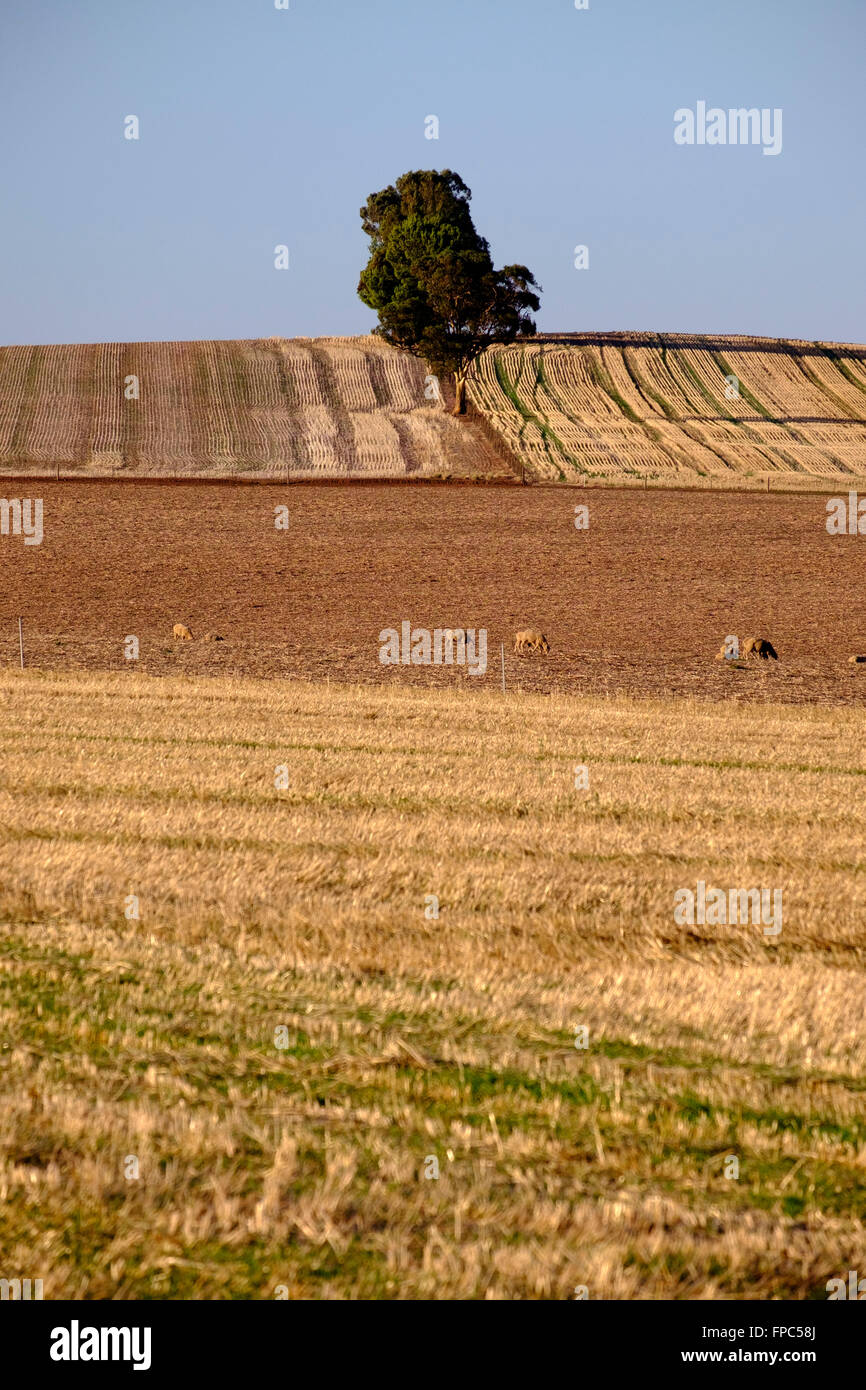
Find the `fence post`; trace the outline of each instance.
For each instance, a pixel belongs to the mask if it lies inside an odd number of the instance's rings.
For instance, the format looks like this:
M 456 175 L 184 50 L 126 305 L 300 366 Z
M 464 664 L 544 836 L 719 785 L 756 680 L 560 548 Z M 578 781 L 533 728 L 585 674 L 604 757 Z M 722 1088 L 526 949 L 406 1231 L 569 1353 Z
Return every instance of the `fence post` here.
M 19 643 L 20 665 L 21 669 L 24 669 L 23 637 L 22 622 L 21 615 L 18 619 L 19 637 Z

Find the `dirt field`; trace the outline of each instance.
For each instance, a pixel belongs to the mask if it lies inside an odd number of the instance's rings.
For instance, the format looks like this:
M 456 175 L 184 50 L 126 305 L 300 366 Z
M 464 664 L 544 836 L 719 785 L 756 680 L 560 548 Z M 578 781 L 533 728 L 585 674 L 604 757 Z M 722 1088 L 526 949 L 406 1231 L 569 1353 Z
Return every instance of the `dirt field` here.
M 500 682 L 499 643 L 506 642 L 506 680 L 527 690 L 590 693 L 661 693 L 793 702 L 863 703 L 866 669 L 848 666 L 848 655 L 866 651 L 866 616 L 859 601 L 866 587 L 866 537 L 827 535 L 825 497 L 676 492 L 633 492 L 544 488 L 368 485 L 364 487 L 39 482 L 38 490 L 18 481 L 5 494 L 44 498 L 44 541 L 28 547 L 19 536 L 0 536 L 0 663 L 18 663 L 17 616 L 23 614 L 26 664 L 47 668 L 137 669 L 152 672 L 298 676 L 339 681 L 481 686 Z M 472 627 L 489 629 L 488 673 L 470 678 L 460 668 L 380 665 L 378 632 L 405 621 L 419 627 Z M 726 634 L 769 636 L 782 659 L 733 669 L 713 659 Z M 552 645 L 549 656 L 518 658 L 510 652 L 515 630 L 528 624 L 543 627 Z M 173 645 L 170 631 L 177 620 L 189 624 L 196 641 Z M 131 633 L 140 639 L 140 662 L 125 661 L 122 640 Z M 289 506 L 289 531 L 275 530 L 274 507 Z M 589 506 L 589 530 L 575 530 L 574 507 Z M 227 638 L 217 645 L 198 640 L 210 629 Z

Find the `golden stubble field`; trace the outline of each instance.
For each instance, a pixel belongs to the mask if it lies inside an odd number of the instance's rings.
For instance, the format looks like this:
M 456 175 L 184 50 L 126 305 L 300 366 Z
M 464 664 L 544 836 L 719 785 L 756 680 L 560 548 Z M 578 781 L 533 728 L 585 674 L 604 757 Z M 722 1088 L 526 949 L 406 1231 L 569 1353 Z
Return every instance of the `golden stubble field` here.
M 94 477 L 131 475 L 328 478 L 511 477 L 525 468 L 531 477 L 553 480 L 648 478 L 681 485 L 751 486 L 772 474 L 775 486 L 858 483 L 866 472 L 866 349 L 863 345 L 722 336 L 622 332 L 548 335 L 490 348 L 475 361 L 470 378 L 471 412 L 459 422 L 450 417 L 454 384 L 436 380 L 421 359 L 392 348 L 375 336 L 0 346 L 0 470 L 35 474 L 58 471 Z
M 539 1298 L 826 1298 L 826 1282 L 863 1263 L 866 1149 L 863 921 L 866 731 L 857 710 L 353 687 L 245 680 L 0 672 L 1 1021 L 6 1081 L 0 1119 L 0 1260 L 4 1276 L 43 1278 L 46 1297 Z M 702 880 L 715 887 L 781 889 L 784 926 L 771 938 L 757 925 L 677 925 L 673 894 Z
M 534 476 L 548 478 L 647 476 L 674 481 L 687 474 L 725 486 L 733 480 L 779 475 L 789 480 L 863 474 L 866 463 L 866 355 L 862 346 L 745 338 L 622 333 L 610 334 L 541 335 L 537 340 L 490 348 L 477 362 L 470 386 L 472 400 Z

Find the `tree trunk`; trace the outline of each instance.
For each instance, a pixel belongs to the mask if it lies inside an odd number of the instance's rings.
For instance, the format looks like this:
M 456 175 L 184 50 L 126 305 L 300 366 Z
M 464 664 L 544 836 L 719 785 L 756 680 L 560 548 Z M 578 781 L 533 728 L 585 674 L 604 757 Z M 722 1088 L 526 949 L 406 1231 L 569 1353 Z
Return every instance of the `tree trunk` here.
M 462 415 L 466 413 L 466 375 L 455 373 L 455 406 L 453 412 L 454 415 Z

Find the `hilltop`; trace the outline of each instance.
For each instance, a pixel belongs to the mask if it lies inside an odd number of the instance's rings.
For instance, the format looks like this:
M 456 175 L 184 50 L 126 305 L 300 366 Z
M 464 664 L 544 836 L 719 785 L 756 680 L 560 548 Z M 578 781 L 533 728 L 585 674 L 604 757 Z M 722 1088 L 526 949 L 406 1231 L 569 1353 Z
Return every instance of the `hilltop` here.
M 554 480 L 652 478 L 663 482 L 738 481 L 774 474 L 798 480 L 866 476 L 866 348 L 854 345 L 740 337 L 639 333 L 552 334 L 487 352 L 477 363 L 467 418 L 450 416 L 451 384 L 435 382 L 422 362 L 371 337 L 0 347 L 0 471 L 98 474 L 335 477 L 516 477 L 525 467 L 528 477 Z
M 471 398 L 521 459 L 538 477 L 565 478 L 583 475 L 614 478 L 631 474 L 681 481 L 688 473 L 718 479 L 775 473 L 824 477 L 842 474 L 866 474 L 866 347 L 851 345 L 726 336 L 601 333 L 543 335 L 523 345 L 491 349 L 481 360 Z
M 60 467 L 64 472 L 208 475 L 341 476 L 514 475 L 509 465 L 475 427 L 454 420 L 435 397 L 437 385 L 422 362 L 370 337 L 0 347 L 0 470 L 36 472 Z

